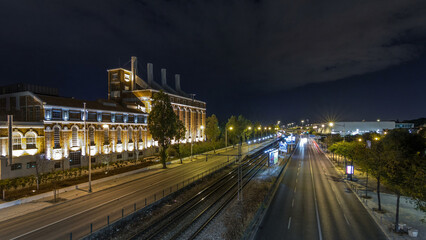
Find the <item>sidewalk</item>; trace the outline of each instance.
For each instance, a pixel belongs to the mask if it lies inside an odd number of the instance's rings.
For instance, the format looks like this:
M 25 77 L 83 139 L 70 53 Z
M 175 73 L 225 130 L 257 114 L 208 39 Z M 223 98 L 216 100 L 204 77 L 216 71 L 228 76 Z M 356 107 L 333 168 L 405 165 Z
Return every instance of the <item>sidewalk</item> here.
M 65 188 L 59 190 L 59 195 L 57 195 L 59 201 L 55 203 L 53 201 L 53 192 L 45 193 L 26 198 L 23 198 L 12 202 L 0 204 L 0 222 L 48 207 L 87 195 L 88 195 L 88 182 L 76 186 L 72 186 Z M 167 169 L 162 169 L 162 164 L 157 164 L 149 167 L 128 172 L 92 181 L 92 192 L 97 192 L 106 189 L 138 179 L 148 176 L 161 173 Z M 174 160 L 168 163 L 168 168 L 175 168 L 183 165 L 200 161 L 205 161 L 205 156 L 201 155 L 194 155 L 191 162 L 191 157 L 183 158 L 183 164 L 180 164 L 180 159 Z M 236 150 L 231 147 L 216 150 L 216 154 L 220 153 L 222 154 L 228 151 Z M 247 151 L 247 145 L 243 144 L 242 151 L 243 157 L 248 154 Z M 261 146 L 258 144 L 250 148 L 250 153 Z M 269 140 L 262 143 L 262 145 L 265 145 L 272 141 Z M 211 150 L 208 154 L 213 154 Z M 208 160 L 211 161 L 211 156 Z
M 359 180 L 356 182 L 345 180 L 346 184 L 350 187 L 360 201 L 389 239 L 396 240 L 400 240 L 417 239 L 426 240 L 426 223 L 421 222 L 421 219 L 426 217 L 424 213 L 419 210 L 416 210 L 414 203 L 410 202 L 410 198 L 401 196 L 400 200 L 399 219 L 399 224 L 406 224 L 406 228 L 413 228 L 418 230 L 418 234 L 417 238 L 410 237 L 406 234 L 401 235 L 397 234 L 392 231 L 395 220 L 396 208 L 396 195 L 390 193 L 380 192 L 382 209 L 386 211 L 386 212 L 382 214 L 372 210 L 378 208 L 378 204 L 376 188 L 377 183 L 375 178 L 369 175 L 368 182 L 367 195 L 371 198 L 364 198 L 365 192 L 366 175 L 355 168 L 355 178 Z M 324 155 L 332 162 L 335 169 L 343 178 L 345 173 L 342 167 L 337 167 L 331 159 L 330 153 Z

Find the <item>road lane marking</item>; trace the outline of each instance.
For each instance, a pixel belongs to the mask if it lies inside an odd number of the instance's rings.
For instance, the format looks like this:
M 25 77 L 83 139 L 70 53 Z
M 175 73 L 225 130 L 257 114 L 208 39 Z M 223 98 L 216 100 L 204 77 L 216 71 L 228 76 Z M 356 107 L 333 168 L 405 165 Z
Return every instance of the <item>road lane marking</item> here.
M 346 221 L 349 226 L 350 224 L 346 216 L 344 215 L 346 214 L 343 214 Z
M 290 229 L 291 221 L 291 217 L 289 217 L 288 228 L 289 229 Z
M 81 214 L 92 210 L 94 209 L 110 203 L 118 200 L 125 197 L 135 193 L 136 191 L 121 196 L 93 207 L 80 212 L 74 214 L 64 218 L 51 223 L 33 230 L 10 239 L 12 240 L 17 239 L 32 233 L 36 232 L 40 230 L 48 227 L 58 223 L 69 219 L 73 217 Z
M 310 161 L 310 166 L 311 178 L 312 183 L 313 187 L 314 199 L 316 214 L 318 229 L 319 239 L 322 240 L 322 234 L 320 221 L 319 216 L 318 207 L 317 202 L 316 191 L 313 178 L 312 163 L 312 161 Z M 310 158 L 308 159 L 310 160 Z
M 296 177 L 296 185 L 298 181 L 298 180 Z
M 292 204 L 292 209 L 294 206 L 294 199 L 293 197 Z
M 333 185 L 330 184 L 333 192 L 334 192 L 336 200 L 337 200 L 338 204 L 342 207 L 342 205 L 337 195 L 337 193 Z
M 294 189 L 294 194 L 296 191 L 296 186 Z

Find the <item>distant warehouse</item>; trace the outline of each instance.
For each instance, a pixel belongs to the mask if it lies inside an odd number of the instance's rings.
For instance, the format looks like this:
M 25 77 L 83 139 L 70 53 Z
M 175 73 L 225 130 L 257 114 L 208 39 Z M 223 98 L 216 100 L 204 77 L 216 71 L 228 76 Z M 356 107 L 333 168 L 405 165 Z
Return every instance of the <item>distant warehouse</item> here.
M 391 130 L 397 128 L 414 129 L 414 123 L 397 123 L 394 121 L 359 121 L 357 122 L 341 122 L 325 123 L 317 125 L 318 132 L 326 134 L 330 134 L 351 135 L 355 135 L 359 134 L 361 135 L 368 132 L 374 132 L 382 134 L 387 130 Z

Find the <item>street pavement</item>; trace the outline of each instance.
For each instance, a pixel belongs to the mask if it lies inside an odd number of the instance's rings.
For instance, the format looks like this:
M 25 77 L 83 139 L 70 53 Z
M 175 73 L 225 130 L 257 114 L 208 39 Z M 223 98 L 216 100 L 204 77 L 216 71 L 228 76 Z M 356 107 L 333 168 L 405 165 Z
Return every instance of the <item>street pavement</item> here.
M 305 138 L 300 141 L 298 147 L 284 172 L 278 189 L 272 201 L 256 234 L 255 239 L 310 239 L 328 240 L 333 239 L 387 239 L 383 233 L 353 193 L 347 187 L 330 162 L 317 148 L 311 141 Z
M 67 201 L 54 205 L 0 222 L 0 239 L 68 239 L 72 236 L 73 240 L 84 236 L 90 232 L 90 224 L 93 224 L 93 231 L 106 224 L 109 215 L 110 222 L 121 217 L 123 207 L 125 216 L 134 210 L 133 206 L 136 202 L 138 209 L 144 206 L 144 200 L 146 197 L 149 203 L 154 201 L 153 196 L 155 194 L 158 201 L 162 196 L 162 190 L 165 189 L 166 195 L 170 188 L 176 190 L 179 184 L 182 189 L 183 181 L 196 178 L 210 169 L 213 169 L 228 162 L 228 156 L 210 156 L 207 162 L 204 157 L 202 159 L 182 165 L 176 164 L 172 167 L 165 169 L 152 170 L 128 182 L 126 182 Z M 237 148 L 220 153 L 230 155 L 237 154 Z M 243 153 L 248 151 L 247 147 L 243 147 Z

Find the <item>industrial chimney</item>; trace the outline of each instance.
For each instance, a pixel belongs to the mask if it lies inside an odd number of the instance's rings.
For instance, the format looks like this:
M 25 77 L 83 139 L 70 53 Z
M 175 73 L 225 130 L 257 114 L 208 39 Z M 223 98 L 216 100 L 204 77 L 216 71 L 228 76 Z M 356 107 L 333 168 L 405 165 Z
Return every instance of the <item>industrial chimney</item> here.
M 167 85 L 166 69 L 162 68 L 161 71 L 161 82 L 163 87 L 166 87 Z
M 181 91 L 180 80 L 180 74 L 175 74 L 175 88 L 177 92 L 180 92 Z
M 154 78 L 153 71 L 153 64 L 151 63 L 147 63 L 147 71 L 148 85 L 151 86 L 152 86 Z
M 132 73 L 131 86 L 131 90 L 134 90 L 135 89 L 135 85 L 137 73 L 137 58 L 136 56 L 132 56 L 131 59 L 131 69 Z

